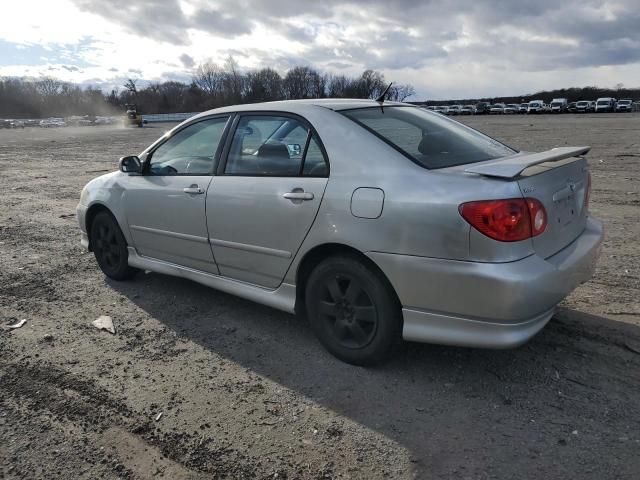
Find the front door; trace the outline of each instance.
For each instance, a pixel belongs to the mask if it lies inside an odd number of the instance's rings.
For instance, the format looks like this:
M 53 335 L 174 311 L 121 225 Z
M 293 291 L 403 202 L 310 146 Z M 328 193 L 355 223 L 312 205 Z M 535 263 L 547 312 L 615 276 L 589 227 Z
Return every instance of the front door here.
M 244 114 L 239 117 L 226 158 L 210 184 L 206 204 L 207 218 L 210 240 L 221 275 L 274 289 L 280 284 L 296 253 L 314 221 L 326 187 L 329 168 L 318 137 L 306 122 L 297 117 L 275 114 Z
M 212 178 L 215 157 L 220 146 L 228 116 L 206 119 L 189 125 L 175 133 L 152 151 L 147 159 L 144 176 L 128 176 L 124 194 L 124 202 L 128 225 L 136 250 L 141 255 L 212 273 L 219 273 L 209 244 L 205 210 L 207 190 Z

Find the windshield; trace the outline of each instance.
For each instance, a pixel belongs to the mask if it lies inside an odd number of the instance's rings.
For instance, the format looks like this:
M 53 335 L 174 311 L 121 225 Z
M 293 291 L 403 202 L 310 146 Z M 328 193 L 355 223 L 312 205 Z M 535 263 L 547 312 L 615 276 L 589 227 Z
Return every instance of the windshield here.
M 418 164 L 427 168 L 441 168 L 477 162 L 512 155 L 515 151 L 503 144 L 468 127 L 440 115 L 433 114 L 423 109 L 412 107 L 367 107 L 340 112 L 390 145 Z
M 609 101 L 599 101 L 598 100 L 597 105 L 608 105 L 609 103 Z
M 631 104 L 631 100 L 621 100 L 617 102 L 619 103 L 618 104 L 622 105 L 626 105 Z
M 577 106 L 584 106 L 588 105 L 589 102 L 585 101 L 579 101 L 578 103 L 577 101 Z

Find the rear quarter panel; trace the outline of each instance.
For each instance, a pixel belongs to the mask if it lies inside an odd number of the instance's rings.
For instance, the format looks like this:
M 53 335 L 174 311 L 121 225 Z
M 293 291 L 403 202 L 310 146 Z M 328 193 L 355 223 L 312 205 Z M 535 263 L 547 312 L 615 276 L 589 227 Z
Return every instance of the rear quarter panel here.
M 285 281 L 294 283 L 297 266 L 306 253 L 315 246 L 327 243 L 338 243 L 348 245 L 362 252 L 379 252 L 457 260 L 508 261 L 529 255 L 532 249 L 530 240 L 507 246 L 480 234 L 475 251 L 470 251 L 471 226 L 458 213 L 458 204 L 472 200 L 522 197 L 516 182 L 497 180 L 462 172 L 458 169 L 428 170 L 418 165 L 350 120 L 337 113 L 326 111 L 306 116 L 315 126 L 325 146 L 331 166 L 330 178 L 317 217 L 288 273 Z M 382 214 L 376 219 L 358 218 L 352 215 L 350 207 L 351 198 L 354 190 L 363 187 L 379 188 L 385 192 Z

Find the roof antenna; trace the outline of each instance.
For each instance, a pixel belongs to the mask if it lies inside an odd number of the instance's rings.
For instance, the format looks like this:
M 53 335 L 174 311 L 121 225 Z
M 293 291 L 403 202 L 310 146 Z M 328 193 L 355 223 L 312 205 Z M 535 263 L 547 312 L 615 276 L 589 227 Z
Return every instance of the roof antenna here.
M 381 95 L 376 98 L 376 101 L 382 104 L 383 103 L 388 92 L 393 82 L 391 82 L 383 92 Z

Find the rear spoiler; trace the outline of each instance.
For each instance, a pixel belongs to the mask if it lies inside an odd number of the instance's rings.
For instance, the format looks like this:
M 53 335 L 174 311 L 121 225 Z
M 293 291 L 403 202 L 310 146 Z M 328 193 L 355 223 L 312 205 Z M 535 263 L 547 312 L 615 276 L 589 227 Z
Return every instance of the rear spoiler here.
M 478 174 L 491 177 L 506 178 L 513 178 L 518 176 L 526 169 L 531 166 L 547 162 L 551 162 L 585 154 L 589 152 L 591 146 L 583 146 L 581 147 L 560 147 L 537 153 L 528 153 L 522 152 L 485 163 L 476 164 L 465 169 L 465 172 Z

